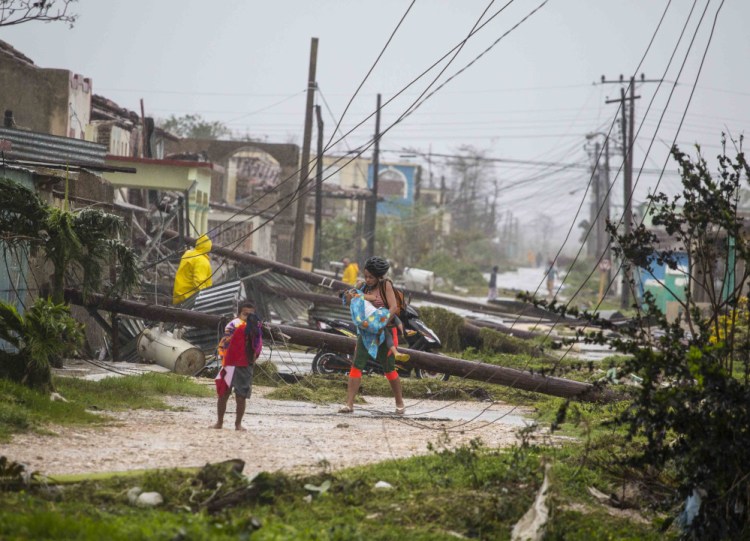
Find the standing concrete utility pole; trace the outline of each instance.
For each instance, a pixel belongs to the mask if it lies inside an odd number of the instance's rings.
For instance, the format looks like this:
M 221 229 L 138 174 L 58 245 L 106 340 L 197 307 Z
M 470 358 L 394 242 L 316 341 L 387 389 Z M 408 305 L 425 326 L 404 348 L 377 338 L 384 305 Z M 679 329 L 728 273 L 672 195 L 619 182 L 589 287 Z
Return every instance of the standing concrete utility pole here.
M 602 216 L 601 210 L 603 202 L 602 200 L 601 171 L 598 167 L 598 159 L 601 151 L 600 142 L 596 140 L 594 154 L 596 160 L 594 164 L 594 171 L 592 171 L 594 178 L 594 197 L 595 201 L 591 214 L 591 223 L 595 233 L 593 246 L 594 246 L 593 250 L 589 249 L 589 255 L 597 258 L 601 256 L 602 240 L 601 220 Z M 589 247 L 593 245 L 590 242 Z
M 320 268 L 321 263 L 320 258 L 322 227 L 322 194 L 323 172 L 323 131 L 324 125 L 321 110 L 321 105 L 316 105 L 315 109 L 317 121 L 317 151 L 316 174 L 315 199 L 315 231 L 314 262 L 314 268 Z
M 146 127 L 144 102 L 143 98 L 140 99 L 141 121 L 141 142 L 140 157 L 149 157 L 146 149 L 147 141 Z
M 609 136 L 605 134 L 605 142 L 604 151 L 605 155 L 604 178 L 604 185 L 605 189 L 604 196 L 605 211 L 602 217 L 601 224 L 602 237 L 603 247 L 606 251 L 605 258 L 606 263 L 603 265 L 606 269 L 606 283 L 610 283 L 611 279 L 611 244 L 606 237 L 606 224 L 610 218 L 610 210 L 609 197 L 610 185 Z
M 603 170 L 599 166 L 602 150 L 599 140 L 595 141 L 594 158 L 592 166 L 592 176 L 594 184 L 594 203 L 592 207 L 591 222 L 594 233 L 593 244 L 594 248 L 589 254 L 599 259 L 606 250 L 605 259 L 609 259 L 608 243 L 606 237 L 606 223 L 609 218 L 609 139 L 608 134 L 601 132 L 594 132 L 586 135 L 587 142 L 600 136 L 604 137 L 604 165 Z M 602 261 L 605 266 L 610 263 Z M 587 151 L 590 147 L 584 147 Z
M 623 217 L 625 234 L 629 235 L 632 230 L 633 161 L 634 139 L 634 120 L 635 100 L 641 97 L 635 95 L 635 77 L 631 77 L 629 81 L 630 89 L 630 94 L 627 98 L 625 89 L 621 87 L 620 92 L 620 99 L 606 100 L 606 103 L 622 103 L 622 116 L 621 121 L 622 133 L 624 187 L 624 210 Z M 631 269 L 625 267 L 623 274 L 621 308 L 630 308 L 630 284 L 631 280 L 630 273 Z M 602 76 L 601 80 L 602 84 L 624 84 L 624 77 L 620 75 L 619 81 L 607 80 Z M 641 73 L 640 83 L 661 82 L 661 80 L 646 80 L 645 76 Z M 629 110 L 630 117 L 628 123 L 626 111 Z M 629 100 L 629 107 L 625 106 Z
M 379 163 L 380 116 L 381 104 L 381 94 L 377 94 L 376 111 L 376 119 L 372 167 L 373 179 L 371 196 L 367 204 L 365 215 L 365 231 L 367 243 L 365 256 L 368 258 L 374 256 L 377 213 L 378 191 Z
M 623 215 L 624 231 L 626 236 L 630 234 L 632 230 L 632 172 L 630 168 L 631 162 L 632 149 L 630 146 L 633 140 L 632 136 L 628 136 L 628 129 L 626 101 L 631 100 L 630 109 L 632 114 L 634 107 L 634 100 L 640 98 L 635 96 L 632 90 L 634 86 L 634 78 L 631 77 L 630 83 L 631 85 L 631 96 L 626 99 L 625 89 L 620 87 L 620 99 L 606 100 L 606 103 L 621 103 L 621 125 L 622 137 L 624 200 L 624 211 Z M 628 266 L 624 266 L 623 270 L 621 296 L 621 308 L 625 309 L 630 308 L 630 294 L 631 270 Z M 621 75 L 619 81 L 607 81 L 602 75 L 602 84 L 613 83 L 623 84 L 623 78 Z
M 303 242 L 305 227 L 305 214 L 306 200 L 305 193 L 309 188 L 307 184 L 309 175 L 310 149 L 311 144 L 314 97 L 316 86 L 316 66 L 317 60 L 318 38 L 311 38 L 311 44 L 308 81 L 304 131 L 299 184 L 295 193 L 297 204 L 292 260 L 294 266 L 301 267 L 302 259 Z

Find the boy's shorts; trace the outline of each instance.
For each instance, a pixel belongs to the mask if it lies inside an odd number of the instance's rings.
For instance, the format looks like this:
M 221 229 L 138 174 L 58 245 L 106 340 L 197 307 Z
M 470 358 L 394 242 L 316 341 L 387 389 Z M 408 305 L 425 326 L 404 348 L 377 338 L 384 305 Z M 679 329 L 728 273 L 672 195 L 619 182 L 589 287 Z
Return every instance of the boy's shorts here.
M 235 367 L 234 374 L 232 378 L 232 387 L 235 391 L 235 395 L 241 397 L 250 398 L 252 387 L 254 369 L 254 365 L 252 364 L 248 366 L 239 366 Z

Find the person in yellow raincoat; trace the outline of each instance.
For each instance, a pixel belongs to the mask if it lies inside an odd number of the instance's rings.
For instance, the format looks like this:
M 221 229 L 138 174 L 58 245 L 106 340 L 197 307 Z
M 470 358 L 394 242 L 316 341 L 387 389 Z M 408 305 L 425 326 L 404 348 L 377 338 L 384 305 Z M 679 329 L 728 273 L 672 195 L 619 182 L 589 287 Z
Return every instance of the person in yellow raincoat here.
M 212 271 L 208 254 L 212 248 L 212 243 L 207 235 L 202 235 L 196 242 L 196 247 L 185 252 L 182 257 L 176 273 L 173 292 L 173 304 L 177 304 L 191 297 L 199 291 L 212 285 Z
M 348 257 L 344 257 L 342 261 L 344 268 L 342 279 L 342 281 L 350 285 L 354 285 L 358 282 L 359 272 L 359 268 L 357 262 L 352 262 Z

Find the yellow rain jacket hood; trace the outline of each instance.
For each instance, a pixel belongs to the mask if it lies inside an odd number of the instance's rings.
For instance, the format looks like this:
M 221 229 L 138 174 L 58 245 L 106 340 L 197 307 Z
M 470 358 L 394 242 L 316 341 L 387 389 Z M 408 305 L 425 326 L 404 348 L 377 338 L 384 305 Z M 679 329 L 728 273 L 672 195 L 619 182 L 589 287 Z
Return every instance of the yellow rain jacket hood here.
M 212 285 L 212 271 L 208 254 L 212 248 L 212 242 L 207 235 L 202 235 L 196 242 L 196 247 L 185 252 L 182 257 L 175 278 L 173 293 L 173 304 L 177 304 L 191 297 L 199 291 Z

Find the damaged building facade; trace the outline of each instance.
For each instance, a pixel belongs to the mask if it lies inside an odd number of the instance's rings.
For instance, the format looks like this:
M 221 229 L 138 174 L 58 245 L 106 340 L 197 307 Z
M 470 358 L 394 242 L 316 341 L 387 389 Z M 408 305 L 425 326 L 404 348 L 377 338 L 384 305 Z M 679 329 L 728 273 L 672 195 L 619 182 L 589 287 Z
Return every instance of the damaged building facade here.
M 67 177 L 68 204 L 73 208 L 93 204 L 116 210 L 131 225 L 131 242 L 146 263 L 150 260 L 165 260 L 161 269 L 144 277 L 148 282 L 159 281 L 161 289 L 168 290 L 186 238 L 212 232 L 214 240 L 269 259 L 290 260 L 293 230 L 291 210 L 278 212 L 277 201 L 292 190 L 298 179 L 299 149 L 294 145 L 252 144 L 229 141 L 183 141 L 156 126 L 154 119 L 127 109 L 107 98 L 94 93 L 92 79 L 64 69 L 43 68 L 7 43 L 0 41 L 0 108 L 5 112 L 4 129 L 36 137 L 53 136 L 95 144 L 104 157 L 101 171 L 95 175 L 98 186 L 95 190 L 82 179 L 90 173 L 84 169 Z M 39 160 L 26 164 L 34 172 L 24 181 L 40 193 L 49 185 L 38 182 Z M 64 154 L 44 157 L 60 164 L 75 165 L 73 157 Z M 56 201 L 59 186 L 48 191 L 52 202 Z M 251 203 L 261 192 L 266 195 L 257 205 Z M 20 149 L 5 136 L 3 145 Z M 285 183 L 279 181 L 288 177 L 293 179 Z

